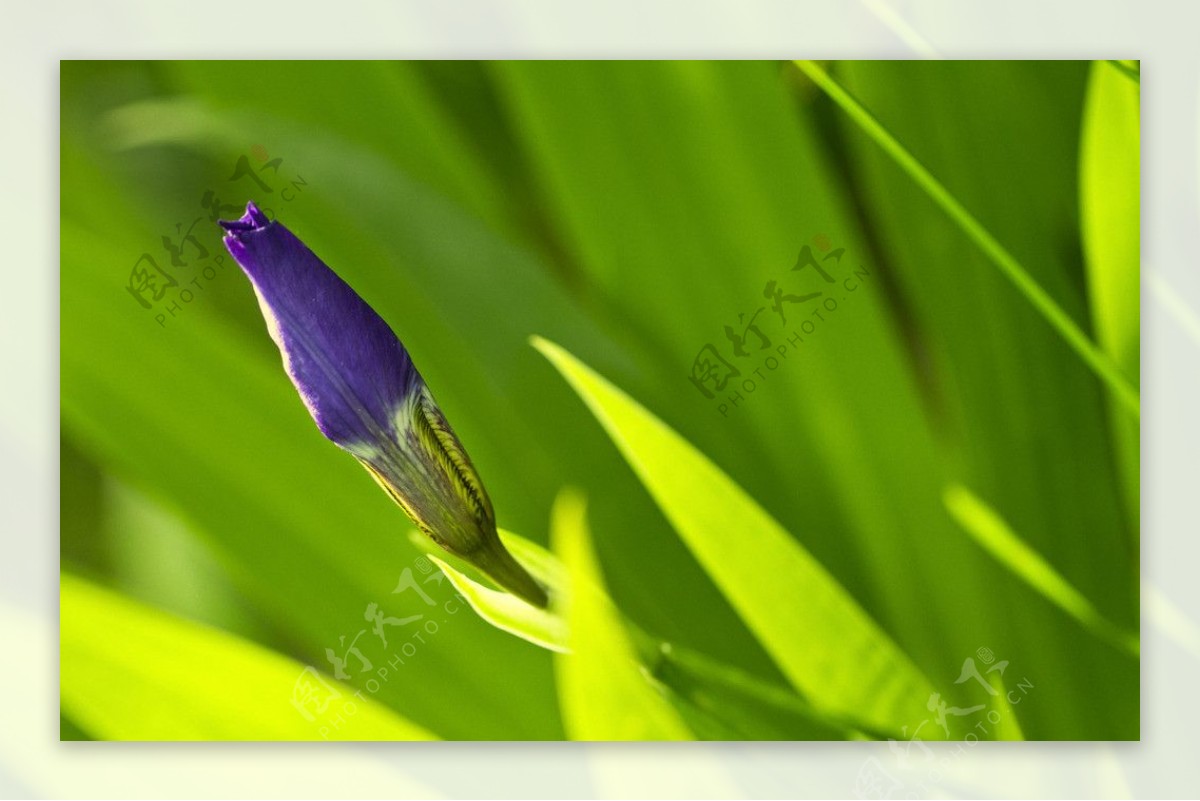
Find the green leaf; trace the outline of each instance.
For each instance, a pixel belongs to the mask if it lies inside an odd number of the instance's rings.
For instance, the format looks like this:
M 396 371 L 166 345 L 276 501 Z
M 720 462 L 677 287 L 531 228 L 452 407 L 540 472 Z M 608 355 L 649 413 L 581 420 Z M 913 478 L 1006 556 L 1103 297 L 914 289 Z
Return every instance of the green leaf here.
M 618 614 L 608 598 L 587 527 L 585 505 L 581 495 L 565 490 L 555 502 L 552 517 L 552 545 L 565 567 L 571 583 L 571 594 L 553 597 L 552 603 L 568 622 L 570 653 L 555 656 L 555 667 L 565 728 L 570 739 L 600 741 L 629 740 L 675 740 L 692 739 L 691 733 L 661 691 L 636 660 L 635 650 L 626 634 Z
M 94 736 L 112 740 L 432 740 L 431 734 L 386 709 L 368 697 L 355 697 L 355 690 L 281 655 L 219 631 L 149 608 L 65 572 L 61 577 L 60 688 L 63 709 L 75 723 Z M 308 720 L 292 702 L 295 690 L 305 682 L 315 682 L 323 700 L 341 709 L 346 722 L 340 728 L 322 725 L 316 716 Z
M 1140 86 L 1140 61 L 1136 60 L 1108 60 L 1104 62 L 1111 66 L 1128 79 Z
M 1101 345 L 1127 376 L 1137 382 L 1140 365 L 1140 88 L 1118 62 L 1095 62 L 1092 66 L 1084 112 L 1080 159 L 1080 203 L 1082 236 L 1088 280 L 1087 285 L 1095 334 Z M 1136 556 L 1140 516 L 1140 435 L 1138 423 L 1114 408 L 1110 416 L 1118 450 L 1118 461 L 1132 542 L 1131 552 Z
M 995 692 L 991 697 L 989 704 L 991 709 L 999 718 L 990 734 L 990 739 L 1008 741 L 1022 741 L 1025 737 L 1016 714 L 1015 704 L 1010 700 L 1010 691 L 1020 700 L 1024 691 L 1020 683 L 1013 692 L 1006 684 L 1001 673 L 993 673 L 989 672 L 986 679 Z
M 951 515 L 974 541 L 1021 580 L 1097 636 L 1135 657 L 1139 655 L 1139 635 L 1120 628 L 1099 613 L 1093 604 L 1067 581 L 1055 568 L 1022 540 L 994 510 L 964 487 L 951 484 L 945 491 L 944 502 Z
M 734 667 L 712 661 L 700 654 L 659 642 L 657 658 L 653 662 L 652 676 L 662 682 L 692 729 L 704 739 L 782 740 L 859 740 L 872 738 L 843 721 L 838 721 L 818 711 L 789 688 L 768 684 Z M 876 739 L 887 739 L 887 732 L 872 733 Z
M 622 619 L 636 645 L 640 661 L 662 685 L 690 728 L 704 739 L 741 739 L 764 740 L 860 739 L 864 736 L 843 723 L 825 718 L 791 690 L 768 683 L 737 668 L 717 662 L 701 654 L 659 640 Z M 478 615 L 493 625 L 543 648 L 564 653 L 570 652 L 567 623 L 558 609 L 540 610 L 505 592 L 488 587 L 466 575 L 475 570 L 463 561 L 457 568 L 433 553 L 429 555 Z M 506 547 L 548 590 L 552 598 L 564 598 L 570 589 L 564 567 L 552 553 L 524 538 L 502 529 L 500 535 Z M 423 545 L 423 536 L 414 529 L 411 537 Z
M 540 609 L 505 591 L 491 588 L 471 578 L 431 552 L 430 557 L 479 616 L 498 628 L 546 649 L 561 652 L 568 651 L 567 623 L 560 614 L 552 609 Z M 509 532 L 500 531 L 501 539 L 512 554 L 540 582 L 549 589 L 552 599 L 565 597 L 567 586 L 561 567 L 550 553 L 531 542 Z
M 706 457 L 633 400 L 554 343 L 536 337 L 532 343 L 551 361 L 588 405 L 698 560 L 791 682 L 817 708 L 879 728 L 897 730 L 925 717 L 925 703 L 933 691 L 931 684 L 845 590 L 780 525 Z
M 678 646 L 661 641 L 623 620 L 637 646 L 641 663 L 658 680 L 689 727 L 704 739 L 795 740 L 861 739 L 865 736 L 846 724 L 821 715 L 792 690 L 766 682 L 739 669 Z M 466 563 L 449 556 L 456 566 L 431 553 L 429 555 L 478 615 L 493 625 L 538 646 L 563 653 L 570 652 L 568 626 L 558 609 L 542 610 L 521 601 L 509 593 L 493 589 L 467 575 L 478 572 Z M 549 591 L 552 598 L 563 598 L 570 591 L 564 566 L 552 553 L 524 538 L 502 529 L 500 535 L 506 547 Z M 414 529 L 411 538 L 423 547 L 428 540 Z

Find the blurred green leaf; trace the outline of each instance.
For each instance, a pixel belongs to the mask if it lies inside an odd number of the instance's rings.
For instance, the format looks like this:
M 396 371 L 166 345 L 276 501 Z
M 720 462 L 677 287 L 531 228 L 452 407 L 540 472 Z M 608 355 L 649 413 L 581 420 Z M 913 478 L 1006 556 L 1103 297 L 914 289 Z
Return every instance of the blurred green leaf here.
M 221 120 L 227 112 L 252 113 L 264 144 L 272 155 L 299 161 L 277 133 L 299 123 L 311 138 L 351 131 L 355 144 L 380 155 L 419 182 L 452 199 L 501 230 L 508 226 L 506 218 L 513 213 L 500 187 L 419 77 L 417 63 L 370 61 L 202 61 L 174 61 L 168 67 L 171 77 L 204 107 L 205 118 Z M 337 102 L 314 102 L 314 98 L 336 98 Z
M 1137 391 L 1109 358 L 1098 349 L 1071 318 L 1016 259 L 945 186 L 930 173 L 877 119 L 813 61 L 797 61 L 797 65 L 861 126 L 864 131 L 948 214 L 955 223 L 989 258 L 1108 387 L 1116 400 L 1135 416 L 1139 414 L 1140 402 Z
M 852 597 L 751 498 L 697 450 L 630 398 L 557 345 L 536 337 L 533 343 L 565 377 L 599 420 L 682 538 L 797 689 L 816 707 L 884 729 L 897 729 L 922 716 L 925 702 L 933 691 L 927 679 L 862 610 Z
M 61 695 L 64 712 L 95 737 L 112 740 L 306 740 L 339 739 L 432 740 L 430 733 L 394 714 L 368 697 L 354 698 L 355 691 L 324 675 L 317 679 L 326 686 L 318 692 L 336 694 L 331 704 L 353 703 L 352 726 L 323 730 L 291 704 L 293 688 L 310 676 L 303 665 L 233 636 L 140 605 L 65 572 L 61 578 Z
M 1117 62 L 1097 62 L 1092 65 L 1083 117 L 1080 157 L 1080 194 L 1081 226 L 1093 329 L 1103 348 L 1135 385 L 1140 376 L 1140 86 Z M 1137 558 L 1140 526 L 1140 435 L 1138 421 L 1114 408 L 1110 413 L 1123 483 L 1123 491 L 1132 537 L 1131 553 Z
M 691 733 L 636 659 L 636 654 L 607 595 L 587 527 L 585 505 L 581 495 L 565 490 L 556 502 L 552 514 L 552 547 L 566 568 L 571 587 L 571 594 L 556 596 L 552 602 L 568 623 L 570 652 L 554 656 L 565 727 L 570 739 L 595 741 L 692 739 Z
M 991 739 L 1009 741 L 1018 741 L 1026 739 L 1016 714 L 1016 705 L 1010 701 L 1010 687 L 1005 683 L 1002 672 L 994 672 L 988 671 L 986 679 L 995 693 L 991 695 L 989 705 L 992 711 L 1000 717 L 994 724 L 994 729 L 989 733 Z M 1016 696 L 1023 701 L 1022 694 L 1028 690 L 1018 682 L 1015 692 Z M 989 715 L 989 721 L 994 720 Z
M 1139 655 L 1140 648 L 1137 634 L 1123 630 L 1102 616 L 1088 599 L 1066 581 L 1058 571 L 1014 533 L 1005 521 L 990 507 L 968 490 L 960 486 L 952 485 L 946 489 L 945 498 L 947 509 L 967 534 L 986 551 L 1033 589 L 1090 631 L 1134 657 Z

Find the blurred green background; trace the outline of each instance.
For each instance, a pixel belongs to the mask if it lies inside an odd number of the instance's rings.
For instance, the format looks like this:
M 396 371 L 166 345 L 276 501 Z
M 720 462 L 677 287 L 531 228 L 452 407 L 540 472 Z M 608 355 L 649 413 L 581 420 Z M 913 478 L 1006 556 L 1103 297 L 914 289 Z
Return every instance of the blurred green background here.
M 603 577 L 618 609 L 639 628 L 762 684 L 791 692 L 779 667 L 685 546 L 587 407 L 528 341 L 535 334 L 558 343 L 628 393 L 704 453 L 812 553 L 953 705 L 972 707 L 981 688 L 955 680 L 983 648 L 1008 664 L 1005 681 L 1034 687 L 1010 712 L 1027 739 L 1138 739 L 1139 661 L 1096 635 L 972 541 L 942 504 L 946 485 L 965 485 L 1118 629 L 1138 630 L 1138 427 L 1061 337 L 945 214 L 794 65 L 774 62 L 63 62 L 61 77 L 61 389 L 62 737 L 73 739 L 317 738 L 557 739 L 567 735 L 551 655 L 460 610 L 419 643 L 397 626 L 383 646 L 363 612 L 372 602 L 394 617 L 413 613 L 414 595 L 392 593 L 403 570 L 426 576 L 406 518 L 350 458 L 321 438 L 286 378 L 247 281 L 225 256 L 214 217 L 235 218 L 252 198 L 295 232 L 379 311 L 405 343 L 479 469 L 503 527 L 546 544 L 553 500 L 565 485 L 581 489 Z M 825 65 L 917 157 L 1136 383 L 1138 317 L 1137 80 L 1107 62 L 841 62 Z M 747 376 L 797 331 L 805 338 L 732 404 L 740 377 L 710 398 L 688 378 L 706 345 Z M 713 714 L 731 736 L 831 737 L 819 716 L 781 717 L 769 729 L 734 722 L 771 716 L 733 696 Z M 822 262 L 838 282 L 860 271 L 854 294 L 824 286 L 839 308 L 817 319 L 818 301 L 771 307 L 770 282 L 795 295 L 824 288 L 815 270 L 791 270 L 806 245 L 819 256 L 844 247 L 841 259 Z M 360 702 L 341 722 L 295 700 L 304 674 L 320 692 Z M 364 671 L 336 684 L 327 648 L 356 668 L 353 643 L 373 666 L 392 665 L 385 683 Z M 755 318 L 771 349 L 750 333 L 739 357 L 730 337 Z M 438 605 L 452 597 L 436 580 L 425 586 Z M 922 720 L 884 733 L 909 737 Z

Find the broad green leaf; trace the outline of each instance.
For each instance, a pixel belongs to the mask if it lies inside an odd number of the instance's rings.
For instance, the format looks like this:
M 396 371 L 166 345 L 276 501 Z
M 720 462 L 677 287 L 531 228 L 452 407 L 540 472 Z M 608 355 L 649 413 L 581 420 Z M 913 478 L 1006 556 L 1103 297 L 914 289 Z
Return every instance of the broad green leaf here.
M 1121 629 L 1098 612 L 1094 605 L 1039 554 L 1026 544 L 993 509 L 964 487 L 953 485 L 946 488 L 945 503 L 948 511 L 968 535 L 993 557 L 1033 589 L 1097 636 L 1135 657 L 1139 655 L 1140 648 L 1138 635 Z
M 569 649 L 566 622 L 554 608 L 540 609 L 505 591 L 491 588 L 469 577 L 431 552 L 430 557 L 477 614 L 492 625 L 539 646 L 553 651 L 564 652 Z M 552 599 L 565 597 L 567 585 L 560 566 L 549 552 L 517 535 L 501 531 L 501 537 L 505 545 L 519 562 L 550 591 Z
M 1140 85 L 1116 62 L 1095 62 L 1092 66 L 1083 118 L 1080 157 L 1080 197 L 1081 227 L 1093 328 L 1101 346 L 1136 385 L 1139 376 L 1140 326 Z M 1113 408 L 1110 415 L 1117 446 L 1125 502 L 1132 540 L 1131 552 L 1137 555 L 1140 526 L 1140 437 L 1138 421 Z
M 61 577 L 60 692 L 64 711 L 92 736 L 112 740 L 431 740 L 431 734 L 384 708 L 368 696 L 355 697 L 355 690 L 277 653 L 221 632 L 147 607 L 65 572 Z M 345 725 L 340 728 L 320 725 L 303 714 L 300 692 L 306 687 L 316 690 L 316 702 L 342 709 Z
M 568 623 L 570 653 L 555 655 L 555 670 L 564 725 L 570 739 L 600 741 L 693 739 L 691 734 L 661 690 L 638 663 L 636 652 L 605 589 L 587 525 L 585 501 L 575 491 L 564 490 L 556 501 L 552 513 L 551 547 L 564 565 L 572 592 L 552 598 L 552 604 Z
M 905 655 L 835 580 L 771 517 L 703 455 L 628 396 L 553 343 L 536 337 L 532 343 L 553 363 L 597 417 L 688 547 L 789 679 L 817 708 L 879 728 L 896 730 L 922 718 L 933 687 Z

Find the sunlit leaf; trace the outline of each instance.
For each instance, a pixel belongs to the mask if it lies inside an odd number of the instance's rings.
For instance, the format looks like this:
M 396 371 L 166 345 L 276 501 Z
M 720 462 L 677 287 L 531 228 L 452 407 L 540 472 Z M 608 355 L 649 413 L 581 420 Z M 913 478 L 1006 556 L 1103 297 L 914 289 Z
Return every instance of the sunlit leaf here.
M 932 687 L 907 657 L 863 611 L 854 600 L 787 532 L 703 455 L 629 397 L 558 346 L 537 337 L 533 343 L 567 379 L 603 425 L 689 548 L 798 690 L 805 694 L 816 708 L 830 710 L 880 728 L 899 728 L 922 718 Z
M 257 645 L 134 602 L 70 574 L 61 575 L 61 697 L 64 711 L 92 736 L 114 740 L 423 740 L 432 738 L 429 733 L 386 709 L 368 697 L 355 697 L 355 690 L 296 662 Z M 318 700 L 344 710 L 344 727 L 321 725 L 315 716 L 310 720 L 293 701 L 304 686 L 315 688 Z
M 661 641 L 635 628 L 628 632 L 636 643 L 640 660 L 664 686 L 673 704 L 687 723 L 702 739 L 843 739 L 863 736 L 845 724 L 825 718 L 790 689 L 773 685 L 733 667 L 678 646 Z M 569 652 L 568 625 L 558 611 L 541 610 L 521 601 L 510 594 L 489 587 L 465 574 L 472 569 L 464 563 L 457 568 L 433 554 L 429 555 L 478 615 L 493 625 L 541 647 L 561 652 Z M 548 588 L 552 598 L 564 598 L 570 587 L 563 566 L 551 552 L 516 534 L 501 530 L 501 537 L 506 547 Z
M 572 491 L 564 491 L 554 505 L 552 525 L 552 547 L 566 568 L 573 589 L 569 595 L 552 598 L 552 605 L 562 613 L 568 624 L 571 653 L 555 656 L 555 666 L 565 727 L 571 739 L 600 741 L 623 740 L 667 740 L 692 739 L 689 731 L 666 698 L 636 661 L 636 654 L 607 595 L 588 531 L 584 500 Z
M 1080 160 L 1080 199 L 1081 227 L 1094 331 L 1101 345 L 1136 385 L 1140 372 L 1140 87 L 1121 62 L 1095 62 L 1092 67 L 1084 110 Z M 1132 540 L 1131 552 L 1136 555 L 1140 520 L 1140 436 L 1138 422 L 1114 408 L 1111 414 Z

